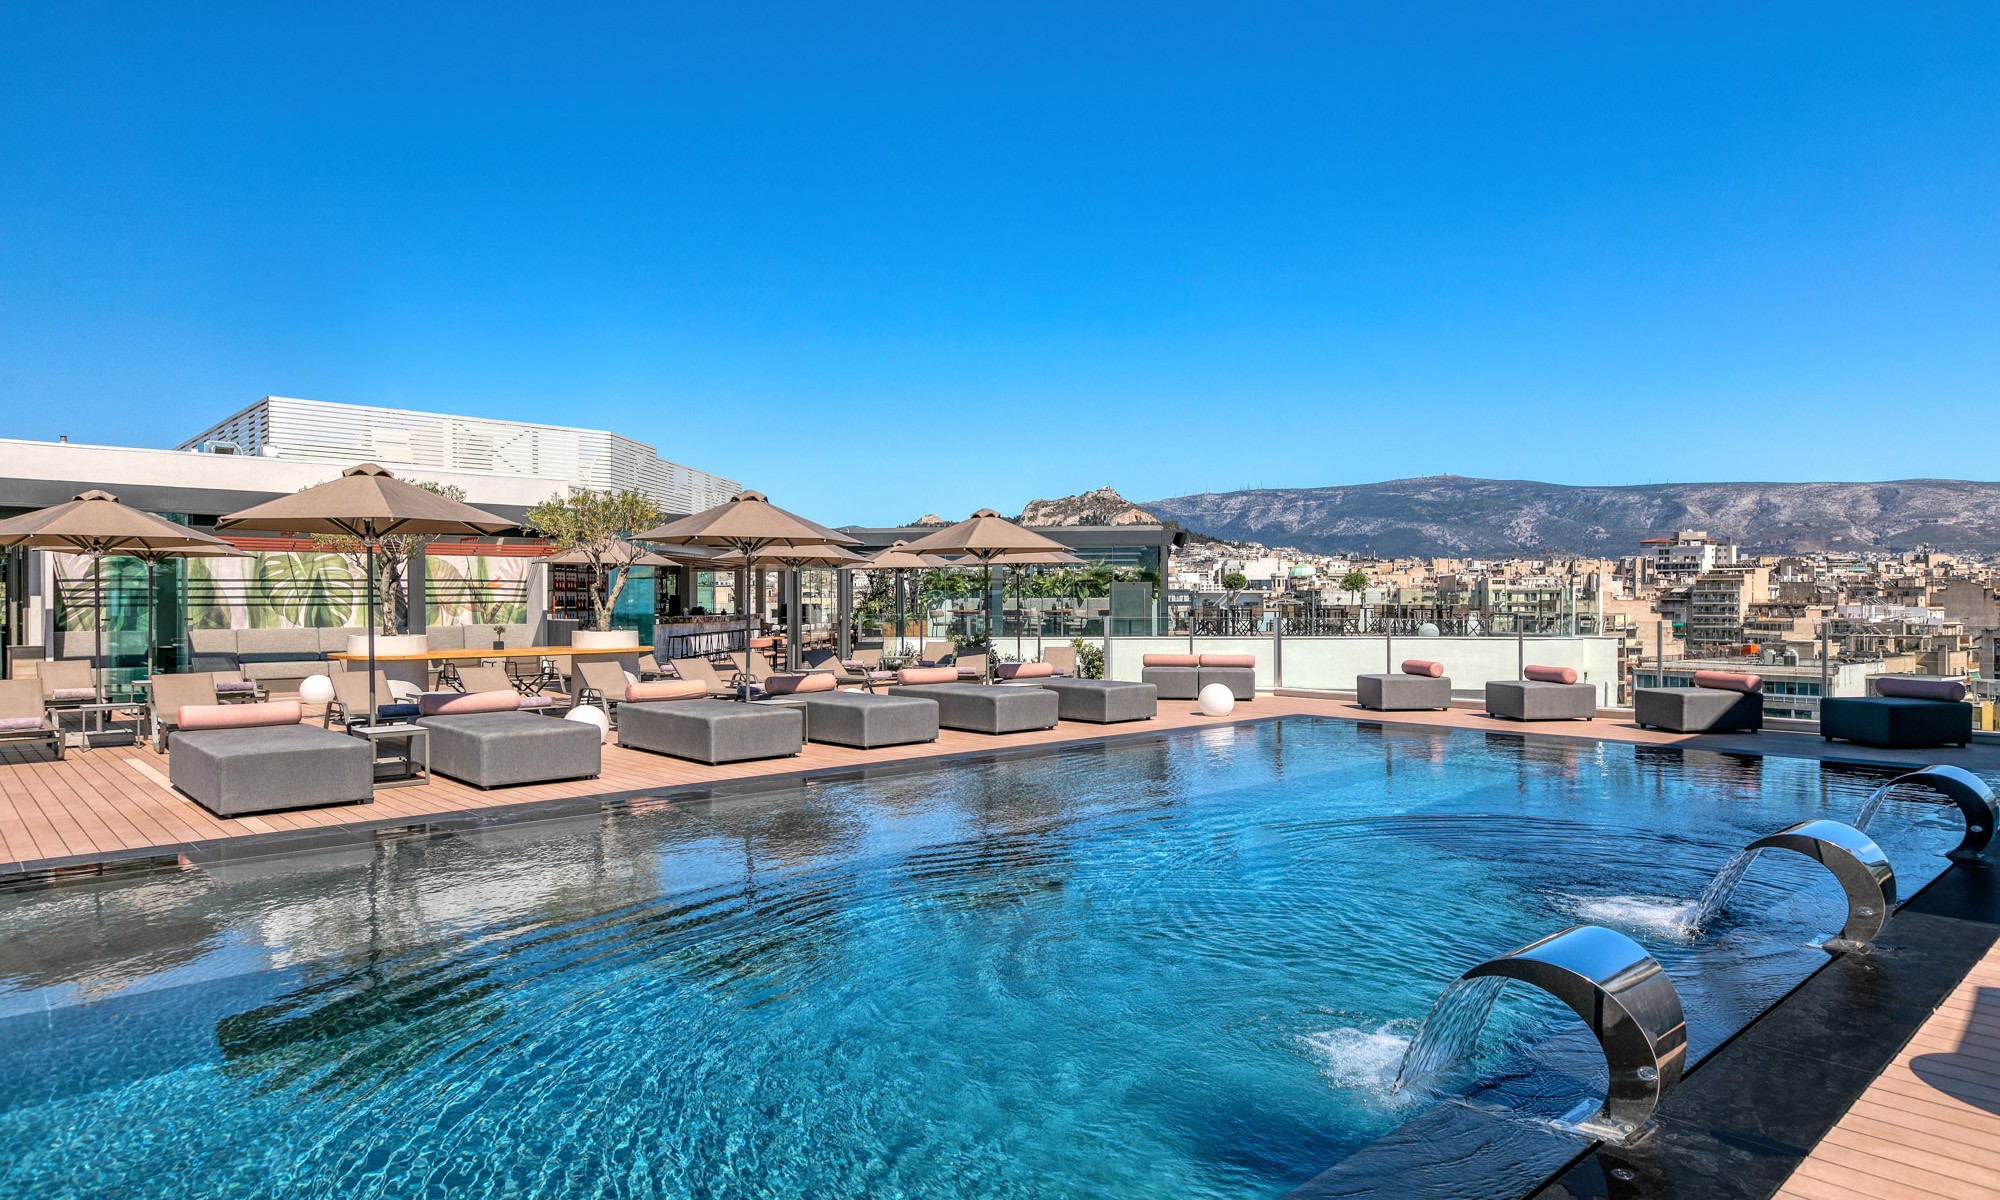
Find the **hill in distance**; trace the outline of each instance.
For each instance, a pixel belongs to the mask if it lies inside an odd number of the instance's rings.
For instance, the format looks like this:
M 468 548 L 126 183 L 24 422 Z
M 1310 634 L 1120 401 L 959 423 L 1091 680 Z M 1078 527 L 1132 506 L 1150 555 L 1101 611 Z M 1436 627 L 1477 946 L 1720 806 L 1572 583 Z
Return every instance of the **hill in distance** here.
M 1382 556 L 1506 557 L 1544 552 L 1610 557 L 1638 552 L 1640 540 L 1693 528 L 1764 553 L 1903 550 L 1923 545 L 1960 553 L 1990 553 L 2000 548 L 2000 483 L 1931 479 L 1868 483 L 1697 483 L 1600 487 L 1471 478 L 1446 475 L 1340 487 L 1250 490 L 1171 497 L 1131 507 L 1214 537 L 1333 554 L 1366 550 Z M 1036 504 L 1064 505 L 1115 492 L 1105 489 L 1068 500 Z

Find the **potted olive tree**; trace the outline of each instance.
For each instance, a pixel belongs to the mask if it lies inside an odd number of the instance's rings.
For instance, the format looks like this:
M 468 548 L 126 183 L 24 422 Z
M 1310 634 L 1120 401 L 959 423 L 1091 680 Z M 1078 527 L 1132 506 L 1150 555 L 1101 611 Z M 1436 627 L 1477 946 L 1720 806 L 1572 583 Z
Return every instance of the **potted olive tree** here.
M 638 630 L 612 630 L 612 614 L 630 575 L 631 566 L 641 555 L 626 538 L 631 532 L 664 523 L 666 516 L 650 497 L 634 489 L 598 491 L 573 487 L 566 496 L 553 497 L 529 510 L 522 523 L 526 529 L 548 539 L 565 558 L 585 566 L 590 574 L 591 628 L 572 633 L 571 644 L 579 648 L 611 648 L 640 645 Z

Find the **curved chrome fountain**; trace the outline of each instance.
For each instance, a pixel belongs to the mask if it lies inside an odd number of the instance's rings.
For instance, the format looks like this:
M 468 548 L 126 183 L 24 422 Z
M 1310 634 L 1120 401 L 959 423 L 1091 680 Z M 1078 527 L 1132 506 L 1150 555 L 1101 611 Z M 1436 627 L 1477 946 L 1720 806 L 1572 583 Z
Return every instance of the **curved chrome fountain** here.
M 1639 943 L 1611 929 L 1587 925 L 1570 928 L 1473 967 L 1445 990 L 1405 1055 L 1404 1074 L 1416 1063 L 1428 1072 L 1446 1066 L 1450 1056 L 1440 1056 L 1425 1036 L 1437 1026 L 1463 1050 L 1469 1050 L 1500 986 L 1513 979 L 1535 986 L 1567 1004 L 1587 1024 L 1605 1054 L 1610 1082 L 1602 1105 L 1590 1100 L 1566 1117 L 1564 1125 L 1592 1137 L 1623 1142 L 1644 1127 L 1658 1104 L 1681 1078 L 1686 1054 L 1686 1023 L 1677 990 L 1661 966 Z M 1468 1007 L 1470 1020 L 1452 1021 L 1447 1009 L 1456 1001 Z M 1491 981 L 1491 987 L 1473 984 L 1475 980 Z
M 1750 843 L 1745 852 L 1751 854 L 1767 849 L 1789 850 L 1809 856 L 1826 867 L 1843 889 L 1848 903 L 1848 917 L 1839 935 L 1822 944 L 1830 952 L 1863 948 L 1879 933 L 1896 901 L 1896 881 L 1886 853 L 1860 830 L 1840 822 L 1812 818 Z
M 1853 827 L 1865 832 L 1893 789 L 1903 786 L 1921 785 L 1941 794 L 1958 806 L 1964 818 L 1965 832 L 1962 842 L 1945 856 L 1961 862 L 1979 856 L 1992 839 L 1996 825 L 2000 825 L 2000 800 L 1984 780 L 1961 768 L 1948 765 L 1933 765 L 1892 779 L 1871 794 L 1857 814 Z

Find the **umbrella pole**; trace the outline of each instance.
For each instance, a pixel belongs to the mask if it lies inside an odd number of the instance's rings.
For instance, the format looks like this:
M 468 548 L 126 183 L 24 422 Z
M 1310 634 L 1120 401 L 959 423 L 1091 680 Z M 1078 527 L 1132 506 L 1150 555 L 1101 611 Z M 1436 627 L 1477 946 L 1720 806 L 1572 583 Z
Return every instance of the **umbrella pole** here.
M 376 542 L 372 528 L 364 540 L 365 552 L 365 569 L 366 623 L 368 642 L 368 711 L 364 720 L 364 725 L 373 726 L 376 722 L 379 709 L 375 688 L 376 670 L 376 647 L 375 626 L 377 622 L 375 568 Z
M 98 691 L 98 699 L 102 701 L 109 672 L 102 665 L 104 657 L 104 631 L 105 617 L 102 588 L 102 575 L 103 553 L 93 556 L 94 623 L 94 635 L 95 649 L 93 667 L 96 673 L 93 677 Z
M 991 683 L 993 678 L 993 658 L 995 651 L 995 642 L 993 636 L 993 608 L 991 592 L 991 558 L 985 562 L 983 583 L 985 594 L 985 631 L 986 655 L 985 682 Z
M 895 649 L 893 653 L 900 659 L 905 626 L 904 587 L 903 571 L 899 568 L 894 574 L 894 581 L 896 608 Z

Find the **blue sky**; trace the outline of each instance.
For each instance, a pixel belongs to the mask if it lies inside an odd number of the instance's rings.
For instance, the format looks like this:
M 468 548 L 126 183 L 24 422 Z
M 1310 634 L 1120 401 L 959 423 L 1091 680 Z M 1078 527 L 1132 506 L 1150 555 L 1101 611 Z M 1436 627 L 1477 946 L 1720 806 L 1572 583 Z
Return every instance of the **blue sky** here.
M 10 5 L 0 11 L 0 391 L 10 436 L 167 445 L 265 393 L 611 427 L 827 521 L 889 521 L 1113 485 L 1135 499 L 1244 486 L 1322 485 L 1445 472 L 1597 484 L 1698 479 L 1993 478 L 2000 333 L 2000 5 L 1153 4 L 1122 6 L 556 6 Z

